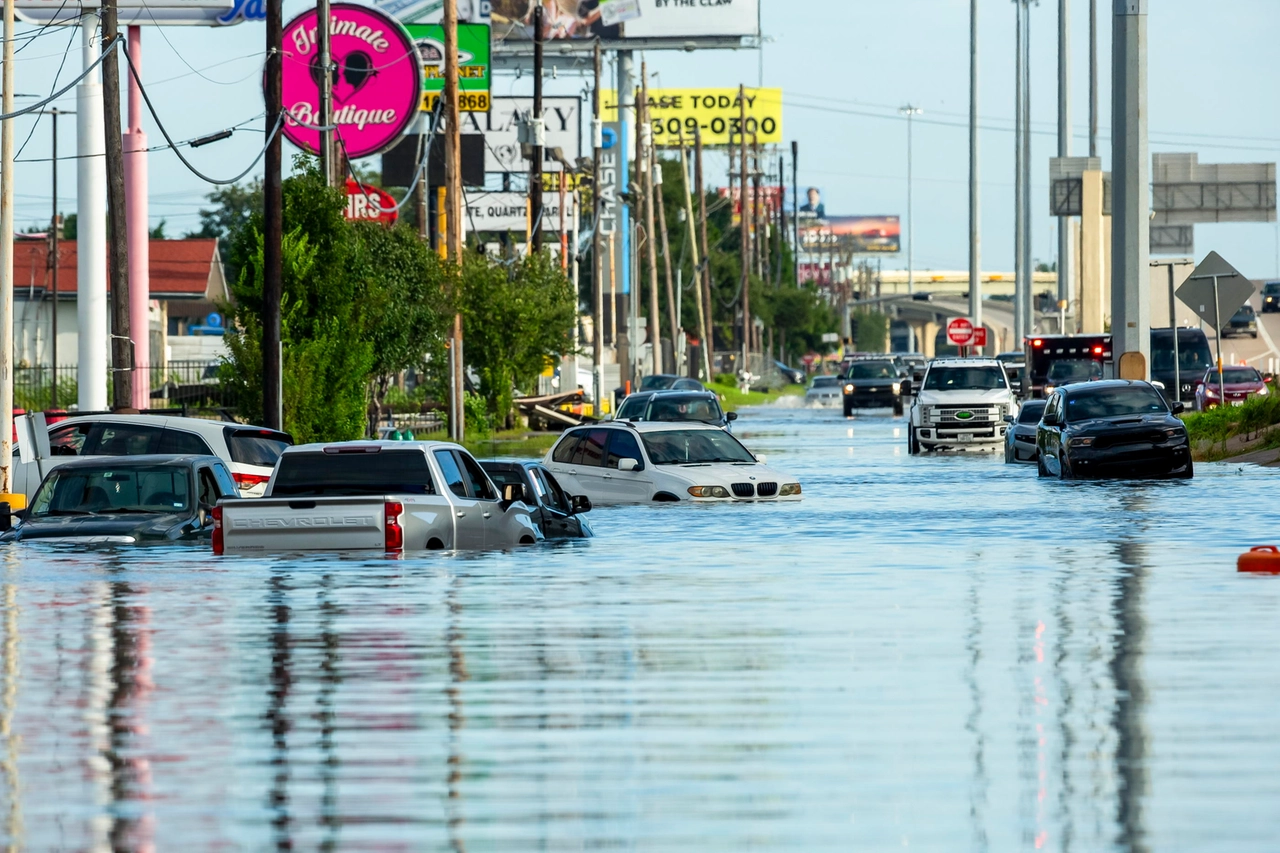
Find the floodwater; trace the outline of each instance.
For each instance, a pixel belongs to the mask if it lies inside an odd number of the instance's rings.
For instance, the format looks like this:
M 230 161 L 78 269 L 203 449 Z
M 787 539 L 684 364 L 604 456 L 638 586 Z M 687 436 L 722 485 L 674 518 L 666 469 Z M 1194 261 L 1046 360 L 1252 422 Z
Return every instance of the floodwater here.
M 746 412 L 736 431 L 774 466 L 800 474 L 806 498 L 801 504 L 701 507 L 663 505 L 596 510 L 596 540 L 499 554 L 384 558 L 218 559 L 196 548 L 90 552 L 19 546 L 0 551 L 0 836 L 26 850 L 882 850 L 1275 851 L 1280 835 L 1280 578 L 1237 576 L 1233 560 L 1246 547 L 1280 539 L 1280 471 L 1202 464 L 1193 482 L 1056 484 L 993 457 L 908 457 L 901 420 L 776 406 Z

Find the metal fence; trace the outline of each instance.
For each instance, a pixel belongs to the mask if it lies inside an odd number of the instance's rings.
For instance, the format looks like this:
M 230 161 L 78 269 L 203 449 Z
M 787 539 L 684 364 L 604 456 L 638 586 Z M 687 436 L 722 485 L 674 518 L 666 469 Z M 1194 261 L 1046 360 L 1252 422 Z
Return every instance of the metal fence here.
M 173 361 L 147 368 L 152 408 L 225 409 L 235 405 L 218 382 L 217 363 L 198 361 Z M 48 365 L 14 368 L 14 407 L 30 411 L 74 408 L 78 398 L 78 370 L 75 364 L 59 366 L 56 371 L 57 385 L 56 399 L 54 392 L 54 370 Z M 114 405 L 114 391 L 109 378 L 104 378 L 108 406 Z

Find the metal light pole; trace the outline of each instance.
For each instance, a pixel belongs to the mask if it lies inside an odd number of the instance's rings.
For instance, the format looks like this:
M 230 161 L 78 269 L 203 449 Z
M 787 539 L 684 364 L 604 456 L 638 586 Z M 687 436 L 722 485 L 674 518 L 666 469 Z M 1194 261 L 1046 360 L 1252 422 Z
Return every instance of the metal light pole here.
M 1071 148 L 1070 91 L 1069 75 L 1070 71 L 1069 0 L 1058 0 L 1058 157 L 1069 157 Z M 1057 276 L 1057 300 L 1069 302 L 1071 298 L 1072 270 L 1072 254 L 1070 244 L 1070 217 L 1057 217 L 1058 239 Z M 1059 332 L 1065 333 L 1065 328 L 1060 325 Z
M 1117 0 L 1113 19 L 1112 90 L 1112 113 L 1113 214 L 1112 227 L 1112 332 L 1117 354 L 1141 353 L 1144 376 L 1120 378 L 1146 378 L 1149 370 L 1150 334 L 1149 238 L 1150 234 L 1150 159 L 1148 147 L 1147 64 L 1147 0 Z
M 13 151 L 14 119 L 0 121 L 0 500 L 8 501 L 11 508 L 25 508 L 25 502 L 20 497 L 11 495 L 13 450 L 13 337 L 13 236 L 14 218 Z M 3 0 L 3 67 L 0 88 L 0 112 L 8 114 L 14 111 L 14 67 L 15 13 L 13 0 Z
M 51 390 L 50 409 L 58 409 L 58 350 L 57 346 L 58 326 L 59 270 L 59 245 L 61 226 L 58 213 L 58 116 L 75 112 L 53 108 L 46 112 L 51 116 L 52 134 L 52 214 L 50 230 L 50 276 L 52 308 L 51 313 Z
M 913 190 L 913 140 L 912 136 L 913 116 L 924 111 L 920 108 L 910 104 L 899 109 L 900 113 L 905 115 L 907 120 L 907 254 L 908 294 L 914 294 L 913 239 L 913 208 L 912 204 Z M 908 324 L 908 351 L 913 352 L 917 350 L 913 327 Z
M 982 287 L 980 265 L 980 216 L 978 130 L 978 21 L 977 14 L 978 0 L 971 0 L 970 7 L 971 24 L 970 41 L 970 98 L 969 133 L 969 313 L 975 327 L 982 327 Z

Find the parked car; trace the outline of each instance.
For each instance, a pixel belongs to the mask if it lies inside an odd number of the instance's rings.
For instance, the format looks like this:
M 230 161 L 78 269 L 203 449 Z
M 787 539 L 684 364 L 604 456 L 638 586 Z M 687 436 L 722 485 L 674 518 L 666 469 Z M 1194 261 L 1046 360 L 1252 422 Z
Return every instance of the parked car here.
M 1258 336 L 1257 315 L 1252 305 L 1246 303 L 1235 312 L 1221 331 L 1221 338 L 1237 335 L 1248 335 L 1255 340 Z
M 1220 388 L 1220 378 L 1216 368 L 1210 367 L 1196 380 L 1195 395 L 1195 410 L 1205 411 L 1223 404 L 1222 394 L 1225 390 L 1226 403 L 1235 406 L 1243 405 L 1250 395 L 1266 396 L 1269 392 L 1263 377 L 1255 368 L 1245 365 L 1224 366 L 1221 381 L 1224 388 Z
M 529 507 L 537 525 L 546 539 L 588 538 L 595 535 L 585 515 L 593 506 L 586 496 L 568 494 L 562 489 L 552 473 L 540 463 L 500 460 L 480 461 L 481 466 L 499 489 L 509 485 L 517 485 L 522 491 L 521 501 Z
M 915 393 L 908 426 L 908 452 L 912 455 L 937 449 L 981 449 L 994 450 L 1004 445 L 1007 426 L 1003 419 L 1016 408 L 1016 401 L 1002 363 L 992 358 L 939 358 L 929 363 L 919 388 L 904 379 L 903 394 Z
M 222 459 L 207 455 L 160 456 L 145 455 L 120 458 L 71 459 L 55 467 L 42 482 L 18 525 L 0 537 L 0 541 L 35 541 L 72 544 L 127 544 L 209 539 L 213 530 L 213 512 L 220 499 L 239 496 L 230 472 Z
M 619 411 L 617 420 L 683 422 L 698 422 L 712 424 L 727 429 L 738 416 L 736 412 L 725 413 L 720 405 L 718 396 L 708 391 L 693 392 L 679 391 L 659 391 L 647 393 L 633 406 L 630 396 Z
M 1262 297 L 1261 312 L 1266 313 L 1280 311 L 1280 281 L 1269 281 L 1264 283 L 1261 291 Z
M 1186 427 L 1175 415 L 1183 411 L 1183 403 L 1175 402 L 1171 408 L 1155 387 L 1146 381 L 1106 380 L 1098 382 L 1063 386 L 1051 393 L 1037 431 L 1038 475 L 1072 479 L 1090 477 L 1135 477 L 1192 478 L 1193 466 Z
M 701 382 L 692 378 L 669 374 L 657 374 L 643 377 L 637 391 L 677 390 L 700 391 L 705 389 Z
M 901 374 L 898 367 L 892 360 L 858 360 L 851 363 L 843 376 L 842 395 L 843 415 L 848 418 L 855 408 L 892 408 L 894 415 L 902 415 L 904 411 L 901 389 Z
M 1004 419 L 1010 426 L 1005 435 L 1005 463 L 1034 462 L 1037 456 L 1036 438 L 1038 425 L 1046 404 L 1046 400 L 1029 400 L 1023 402 L 1016 416 L 1007 414 Z
M 281 453 L 294 442 L 287 433 L 264 428 L 204 419 L 145 415 L 92 415 L 65 419 L 48 428 L 49 457 L 36 459 L 37 452 L 24 447 L 15 452 L 14 488 L 30 498 L 43 478 L 54 467 L 72 458 L 107 457 L 162 454 L 210 455 L 219 457 L 231 472 L 242 497 L 262 496 L 273 468 Z
M 805 371 L 791 367 L 781 361 L 774 360 L 774 365 L 789 383 L 801 385 L 805 384 L 806 380 L 806 375 Z
M 498 490 L 481 467 L 465 449 L 452 443 L 419 441 L 360 441 L 291 447 L 281 455 L 262 498 L 254 500 L 223 499 L 215 510 L 214 553 L 373 550 L 395 553 L 407 550 L 462 550 L 501 549 L 535 543 L 543 538 L 515 486 Z
M 809 388 L 806 392 L 805 399 L 807 404 L 834 405 L 842 400 L 843 392 L 843 379 L 839 376 L 815 376 L 812 381 Z
M 713 502 L 801 500 L 801 484 L 794 478 L 767 467 L 732 435 L 713 426 L 692 423 L 632 422 L 615 421 L 566 431 L 542 460 L 569 492 L 588 496 L 594 505 L 679 501 Z

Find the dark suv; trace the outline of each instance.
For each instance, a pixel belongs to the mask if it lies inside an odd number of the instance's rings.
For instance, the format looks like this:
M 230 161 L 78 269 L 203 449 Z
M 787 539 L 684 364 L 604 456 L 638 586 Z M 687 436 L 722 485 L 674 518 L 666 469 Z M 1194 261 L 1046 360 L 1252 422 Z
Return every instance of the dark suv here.
M 1268 281 L 1263 284 L 1261 311 L 1265 313 L 1280 311 L 1280 281 Z
M 1221 331 L 1222 338 L 1234 335 L 1248 335 L 1254 339 L 1258 338 L 1258 323 L 1256 313 L 1252 306 L 1247 303 L 1241 306 L 1224 326 Z

